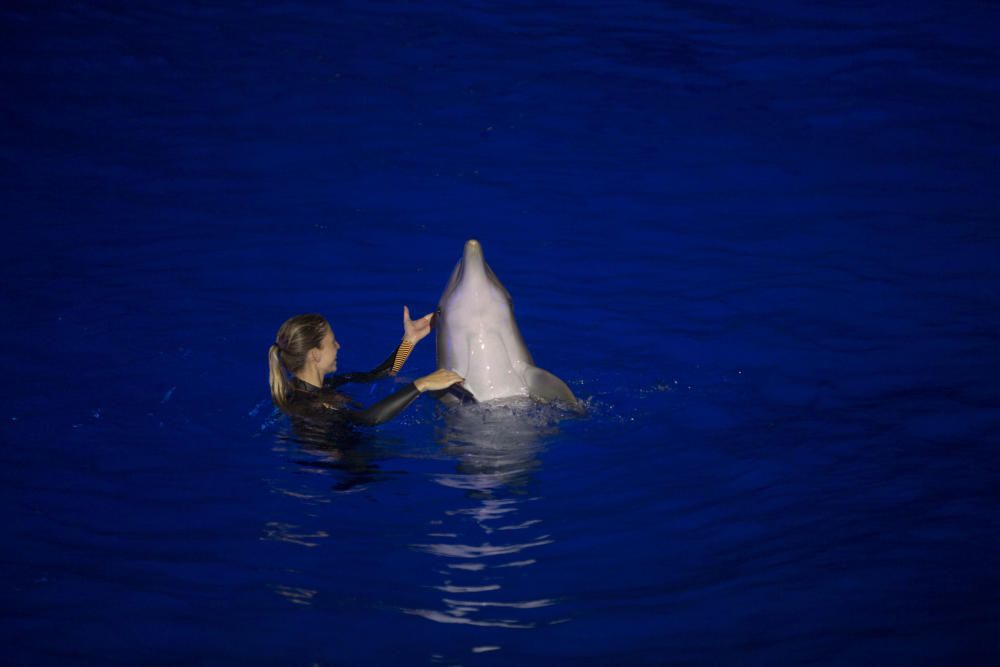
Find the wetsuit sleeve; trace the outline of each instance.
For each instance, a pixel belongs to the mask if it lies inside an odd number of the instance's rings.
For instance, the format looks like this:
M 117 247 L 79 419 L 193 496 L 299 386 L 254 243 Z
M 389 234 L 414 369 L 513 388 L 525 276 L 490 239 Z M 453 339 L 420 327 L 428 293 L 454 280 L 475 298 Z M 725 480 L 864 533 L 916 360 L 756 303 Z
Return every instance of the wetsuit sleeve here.
M 417 389 L 414 383 L 410 382 L 393 394 L 363 410 L 343 410 L 337 411 L 348 421 L 357 424 L 372 426 L 386 422 L 396 416 L 419 396 L 421 392 Z
M 396 348 L 387 358 L 372 370 L 368 372 L 356 372 L 330 377 L 324 383 L 325 387 L 336 388 L 344 384 L 351 383 L 371 382 L 384 377 L 397 374 L 414 346 L 410 343 L 404 340 Z

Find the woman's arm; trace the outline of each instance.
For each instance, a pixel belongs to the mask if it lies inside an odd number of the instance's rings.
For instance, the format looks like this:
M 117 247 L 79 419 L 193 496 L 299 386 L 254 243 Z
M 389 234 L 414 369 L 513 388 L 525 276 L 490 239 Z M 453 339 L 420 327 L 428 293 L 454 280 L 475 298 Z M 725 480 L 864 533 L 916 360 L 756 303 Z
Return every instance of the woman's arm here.
M 463 378 L 453 371 L 444 369 L 439 370 L 408 383 L 394 394 L 380 401 L 369 408 L 360 411 L 352 410 L 343 410 L 339 411 L 346 419 L 354 423 L 372 426 L 383 423 L 397 415 L 424 391 L 442 390 L 457 385 L 462 382 Z
M 346 383 L 365 383 L 396 374 L 412 350 L 413 345 L 404 339 L 388 357 L 371 371 L 365 372 L 361 371 L 332 376 L 324 380 L 324 387 L 336 389 Z
M 324 396 L 315 393 L 297 392 L 298 401 L 292 401 L 289 406 L 288 414 L 325 419 L 334 419 L 367 426 L 372 426 L 384 423 L 397 415 L 425 391 L 440 391 L 459 384 L 464 380 L 457 374 L 447 369 L 438 369 L 437 371 L 407 383 L 393 394 L 365 409 L 351 409 L 349 405 L 361 406 L 347 396 L 335 394 Z
M 339 410 L 338 413 L 351 423 L 369 426 L 381 424 L 396 416 L 419 396 L 421 392 L 414 383 L 410 382 L 403 386 L 400 390 L 363 410 Z
M 404 306 L 403 318 L 404 330 L 404 335 L 403 339 L 392 353 L 381 363 L 371 371 L 350 373 L 333 377 L 324 382 L 324 386 L 335 388 L 350 382 L 371 382 L 389 375 L 394 376 L 398 374 L 411 352 L 415 344 L 430 333 L 435 312 L 430 313 L 415 321 L 410 318 L 408 307 Z

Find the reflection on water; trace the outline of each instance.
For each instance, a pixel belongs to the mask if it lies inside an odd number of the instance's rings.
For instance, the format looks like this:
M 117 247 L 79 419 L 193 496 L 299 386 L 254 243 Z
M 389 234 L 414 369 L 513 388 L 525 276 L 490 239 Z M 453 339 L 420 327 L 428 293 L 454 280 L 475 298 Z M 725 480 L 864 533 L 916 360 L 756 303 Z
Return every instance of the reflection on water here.
M 329 533 L 323 530 L 309 531 L 304 531 L 297 525 L 278 522 L 267 522 L 265 534 L 261 539 L 275 540 L 308 547 L 315 547 L 318 543 L 316 540 L 329 537 Z
M 294 418 L 289 420 L 290 429 L 276 433 L 276 450 L 305 454 L 309 457 L 293 456 L 291 461 L 304 470 L 322 473 L 331 472 L 339 473 L 332 487 L 334 491 L 345 493 L 364 490 L 369 483 L 383 480 L 393 475 L 382 470 L 375 461 L 386 454 L 380 450 L 388 441 L 374 433 L 355 429 L 348 425 L 335 422 L 321 422 Z M 279 489 L 283 494 L 296 495 L 294 491 Z
M 558 601 L 544 596 L 513 600 L 505 585 L 511 569 L 532 566 L 545 555 L 538 549 L 554 542 L 554 537 L 545 531 L 542 520 L 529 515 L 534 502 L 540 499 L 527 494 L 531 473 L 539 467 L 538 454 L 545 438 L 557 434 L 557 421 L 566 415 L 555 408 L 516 398 L 444 410 L 444 422 L 435 435 L 442 450 L 457 462 L 457 474 L 434 474 L 433 481 L 441 486 L 462 491 L 459 506 L 430 521 L 426 541 L 410 545 L 414 549 L 440 558 L 442 580 L 432 587 L 443 593 L 438 608 L 401 610 L 439 623 L 522 629 L 532 628 L 545 621 L 532 611 L 555 606 Z M 497 650 L 492 646 L 483 650 Z
M 376 433 L 361 431 L 335 423 L 320 423 L 304 419 L 289 419 L 274 435 L 273 450 L 287 456 L 290 467 L 301 472 L 333 477 L 334 481 L 330 489 L 338 494 L 363 492 L 371 483 L 393 477 L 393 473 L 382 470 L 376 462 L 387 455 L 379 446 L 390 442 Z M 278 519 L 272 518 L 264 524 L 260 540 L 308 549 L 329 546 L 331 536 L 337 533 L 338 525 L 323 519 L 321 514 L 312 512 L 301 513 L 301 507 L 291 506 L 289 514 Z M 297 606 L 313 607 L 321 590 L 310 586 L 312 572 L 289 566 L 281 574 L 288 579 L 272 583 L 268 587 L 279 597 Z M 298 488 L 289 488 L 293 481 L 302 479 L 295 475 L 285 475 L 270 482 L 271 493 L 297 501 L 297 506 L 330 507 L 336 498 L 317 489 L 311 480 L 303 480 Z M 304 526 L 298 521 L 318 518 L 320 526 Z M 299 555 L 289 553 L 286 557 L 288 563 L 298 562 Z
M 297 605 L 306 606 L 310 606 L 318 591 L 313 589 L 280 585 L 276 585 L 271 587 L 278 595 Z
M 515 491 L 526 485 L 531 472 L 538 467 L 537 455 L 543 438 L 558 433 L 558 420 L 568 414 L 558 408 L 538 403 L 526 398 L 512 398 L 444 410 L 444 424 L 436 431 L 436 438 L 445 453 L 457 460 L 458 475 L 440 475 L 436 481 L 442 485 L 468 490 L 471 496 L 488 497 L 491 490 L 502 488 Z
M 552 614 L 559 601 L 534 588 L 529 596 L 519 586 L 526 569 L 545 559 L 544 548 L 556 541 L 542 520 L 531 512 L 543 499 L 531 493 L 531 474 L 540 468 L 539 455 L 547 439 L 558 434 L 558 421 L 572 415 L 556 407 L 541 405 L 529 399 L 517 398 L 448 409 L 440 405 L 431 458 L 445 461 L 450 470 L 430 472 L 423 478 L 448 491 L 443 509 L 436 513 L 432 507 L 420 538 L 407 537 L 404 543 L 410 550 L 430 556 L 434 565 L 428 576 L 410 580 L 409 591 L 434 591 L 436 602 L 405 605 L 389 605 L 393 609 L 440 623 L 485 627 L 525 629 L 567 620 Z M 379 431 L 367 431 L 293 419 L 275 434 L 274 450 L 283 452 L 298 470 L 336 478 L 332 488 L 336 493 L 374 491 L 370 482 L 387 480 L 399 474 L 382 468 L 396 454 L 392 440 Z M 271 516 L 264 526 L 261 539 L 309 550 L 333 545 L 329 540 L 341 527 L 333 523 L 302 525 L 300 512 L 292 519 Z M 337 505 L 336 495 L 317 493 L 315 485 L 306 479 L 301 488 L 289 488 L 287 476 L 282 484 L 272 486 L 272 492 L 318 508 Z M 313 606 L 319 591 L 295 575 L 270 587 L 277 595 L 298 606 Z M 501 648 L 492 644 L 475 647 L 486 653 Z M 386 545 L 389 550 L 398 550 L 401 542 Z

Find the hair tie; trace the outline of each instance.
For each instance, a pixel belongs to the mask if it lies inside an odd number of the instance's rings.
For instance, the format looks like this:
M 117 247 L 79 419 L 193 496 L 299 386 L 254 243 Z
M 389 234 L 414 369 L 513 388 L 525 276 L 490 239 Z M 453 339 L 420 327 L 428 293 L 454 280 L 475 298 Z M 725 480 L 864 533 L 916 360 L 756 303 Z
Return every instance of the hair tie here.
M 287 353 L 286 350 L 277 342 L 272 343 L 272 347 L 277 347 L 279 352 L 278 358 L 278 362 L 281 368 L 284 369 L 285 373 L 289 373 L 288 368 L 284 361 L 282 353 Z M 270 353 L 270 346 L 269 348 L 269 355 Z

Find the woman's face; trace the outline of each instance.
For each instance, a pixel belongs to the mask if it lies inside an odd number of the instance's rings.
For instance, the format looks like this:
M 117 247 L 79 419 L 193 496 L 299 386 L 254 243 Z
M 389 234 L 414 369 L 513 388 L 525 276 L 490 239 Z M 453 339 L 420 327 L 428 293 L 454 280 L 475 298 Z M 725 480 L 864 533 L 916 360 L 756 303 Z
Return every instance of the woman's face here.
M 340 345 L 336 340 L 333 334 L 332 330 L 328 330 L 319 348 L 319 359 L 317 363 L 319 369 L 322 374 L 333 373 L 337 367 L 336 363 L 338 350 L 340 349 Z

